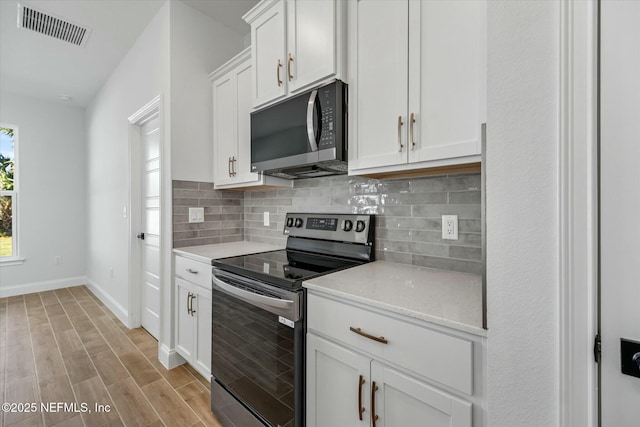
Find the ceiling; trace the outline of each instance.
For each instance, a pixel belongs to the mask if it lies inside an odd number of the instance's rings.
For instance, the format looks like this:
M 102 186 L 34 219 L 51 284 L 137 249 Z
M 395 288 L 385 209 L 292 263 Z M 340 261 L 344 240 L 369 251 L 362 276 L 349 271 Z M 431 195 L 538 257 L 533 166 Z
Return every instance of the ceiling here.
M 186 4 L 221 23 L 240 34 L 244 35 L 250 33 L 250 27 L 242 20 L 242 16 L 259 2 L 258 0 L 181 0 Z
M 154 16 L 165 2 L 161 0 L 28 0 L 19 2 L 25 5 L 90 29 L 91 33 L 85 45 L 80 47 L 28 30 L 16 27 L 18 0 L 0 0 L 0 90 L 78 106 L 87 106 Z M 256 4 L 258 0 L 186 0 L 185 3 L 242 34 L 249 33 L 249 28 L 240 17 Z M 71 97 L 70 101 L 60 100 L 63 95 Z

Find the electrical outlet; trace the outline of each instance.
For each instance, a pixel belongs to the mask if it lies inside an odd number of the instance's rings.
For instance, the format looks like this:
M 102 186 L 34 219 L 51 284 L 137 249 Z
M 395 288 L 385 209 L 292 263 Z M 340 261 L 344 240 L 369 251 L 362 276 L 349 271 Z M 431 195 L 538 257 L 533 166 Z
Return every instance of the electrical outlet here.
M 265 226 L 269 226 L 270 224 L 270 218 L 269 211 L 265 211 L 264 213 L 264 217 L 263 224 Z
M 199 207 L 191 208 L 190 206 L 189 211 L 189 223 L 200 223 L 204 222 L 204 207 Z
M 55 265 L 59 265 L 62 264 L 62 260 L 61 256 L 55 256 L 54 259 L 54 263 Z
M 458 215 L 442 215 L 442 239 L 451 240 L 458 240 Z

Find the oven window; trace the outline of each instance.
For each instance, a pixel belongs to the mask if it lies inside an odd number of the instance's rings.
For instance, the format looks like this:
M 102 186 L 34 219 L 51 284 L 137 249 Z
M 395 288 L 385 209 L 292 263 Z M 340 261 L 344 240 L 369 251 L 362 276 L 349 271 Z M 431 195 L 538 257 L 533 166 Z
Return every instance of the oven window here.
M 277 315 L 244 302 L 214 289 L 212 296 L 213 303 L 212 345 L 212 374 L 223 386 L 272 426 L 292 426 L 294 421 L 294 371 L 295 367 L 294 348 L 294 329 L 280 323 Z

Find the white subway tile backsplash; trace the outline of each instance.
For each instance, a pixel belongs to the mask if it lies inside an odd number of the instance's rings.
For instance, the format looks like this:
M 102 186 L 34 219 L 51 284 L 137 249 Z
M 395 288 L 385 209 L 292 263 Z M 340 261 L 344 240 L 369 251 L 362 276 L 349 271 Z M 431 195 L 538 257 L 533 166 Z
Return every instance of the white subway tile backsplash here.
M 278 189 L 239 191 L 215 191 L 211 183 L 180 181 L 173 181 L 174 247 L 238 241 L 243 240 L 282 245 L 286 240 L 283 231 L 285 214 L 291 212 L 358 213 L 376 215 L 376 259 L 477 274 L 483 271 L 481 245 L 482 215 L 480 203 L 481 177 L 479 173 L 383 181 L 359 177 L 339 176 L 297 180 L 292 189 Z M 441 218 L 442 214 L 459 215 L 459 240 L 443 240 L 441 234 Z M 191 205 L 205 207 L 205 223 L 188 224 L 188 209 Z M 263 215 L 266 210 L 270 213 L 270 226 L 263 226 Z
M 383 181 L 360 177 L 338 176 L 294 181 L 293 189 L 259 191 L 253 190 L 244 192 L 244 236 L 246 240 L 268 243 L 284 244 L 286 238 L 282 233 L 286 213 L 294 212 L 350 213 L 377 214 L 376 239 L 376 258 L 384 260 L 464 272 L 481 273 L 483 267 L 481 261 L 481 233 L 482 221 L 480 201 L 481 177 L 479 173 Z M 459 215 L 459 241 L 444 241 L 441 236 L 441 218 L 443 214 Z M 263 211 L 270 211 L 271 223 L 269 227 L 262 226 Z

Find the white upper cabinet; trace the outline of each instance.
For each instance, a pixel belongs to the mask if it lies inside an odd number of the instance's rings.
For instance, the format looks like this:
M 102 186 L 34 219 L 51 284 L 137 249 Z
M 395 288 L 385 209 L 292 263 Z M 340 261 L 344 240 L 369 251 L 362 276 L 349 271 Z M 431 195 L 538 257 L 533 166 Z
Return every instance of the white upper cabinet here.
M 254 72 L 254 85 L 253 102 L 256 106 L 285 96 L 287 88 L 286 69 L 286 4 L 283 0 L 273 3 L 251 23 L 252 61 Z
M 350 2 L 349 21 L 350 144 L 351 148 L 350 174 L 371 174 L 474 163 L 480 161 L 482 126 L 486 121 L 486 1 L 476 1 L 361 0 Z M 381 32 L 381 28 L 395 29 Z
M 263 0 L 243 17 L 251 26 L 251 36 L 254 73 L 253 74 L 253 107 L 260 107 L 274 101 L 335 78 L 342 78 L 345 48 L 345 1 L 331 0 Z
M 353 141 L 357 141 L 357 159 L 350 159 L 349 168 L 356 167 L 360 168 L 402 164 L 406 162 L 406 146 L 407 142 L 406 123 L 408 76 L 408 38 L 407 33 L 408 1 L 396 1 L 363 0 L 351 5 L 357 8 L 357 15 L 351 17 L 357 27 L 357 32 L 352 33 L 357 49 L 352 50 L 350 56 L 356 58 L 357 66 L 354 70 L 349 89 L 350 108 L 349 125 L 353 130 L 354 139 L 350 139 L 350 146 L 353 147 Z M 392 31 L 383 31 L 383 29 L 396 29 Z
M 251 57 L 251 50 L 249 47 L 209 76 L 212 82 L 213 102 L 214 189 L 252 187 L 268 185 L 289 187 L 293 182 L 277 178 L 264 176 L 258 173 L 251 173 L 251 150 L 250 113 L 252 109 L 251 86 L 252 74 Z

